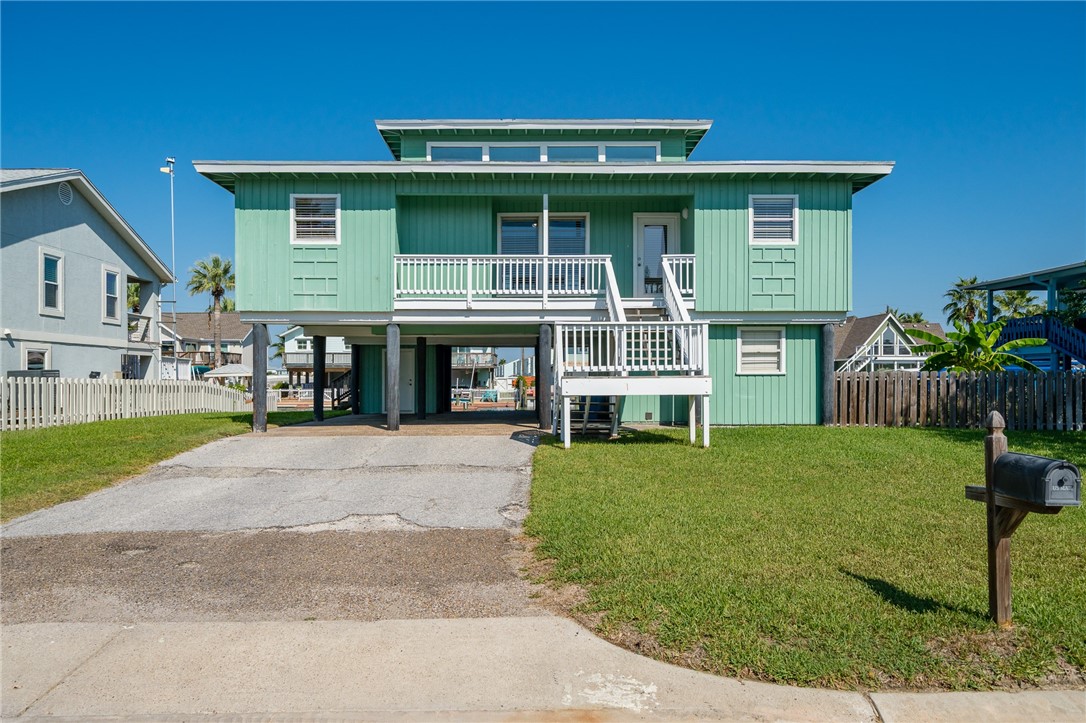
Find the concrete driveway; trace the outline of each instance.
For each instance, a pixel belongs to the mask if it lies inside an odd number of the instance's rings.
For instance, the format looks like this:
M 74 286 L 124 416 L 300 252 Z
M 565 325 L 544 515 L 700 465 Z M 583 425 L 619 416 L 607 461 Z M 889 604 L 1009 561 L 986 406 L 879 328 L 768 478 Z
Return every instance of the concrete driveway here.
M 515 529 L 526 513 L 531 459 L 538 436 L 524 432 L 508 436 L 321 436 L 310 434 L 250 435 L 217 441 L 162 463 L 145 475 L 78 500 L 27 515 L 4 526 L 4 537 L 111 532 L 215 531 L 290 529 L 302 531 L 343 530 L 398 530 L 424 528 Z

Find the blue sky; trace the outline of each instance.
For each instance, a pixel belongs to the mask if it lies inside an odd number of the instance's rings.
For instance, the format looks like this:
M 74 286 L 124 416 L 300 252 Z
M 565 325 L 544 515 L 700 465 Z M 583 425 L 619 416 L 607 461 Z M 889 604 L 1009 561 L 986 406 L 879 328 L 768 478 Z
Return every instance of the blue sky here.
M 700 160 L 768 159 L 895 160 L 894 174 L 856 196 L 854 220 L 855 312 L 879 312 L 888 304 L 942 321 L 942 293 L 960 276 L 995 277 L 1086 258 L 1086 3 L 596 4 L 164 4 L 4 3 L 0 6 L 0 162 L 5 166 L 80 167 L 161 256 L 169 260 L 169 181 L 157 171 L 165 155 L 177 156 L 177 258 L 182 271 L 212 252 L 232 256 L 233 214 L 230 194 L 194 173 L 192 159 L 389 159 L 372 122 L 376 118 L 459 117 L 710 117 L 717 122 L 693 157 Z M 203 309 L 207 301 L 182 295 L 181 309 Z

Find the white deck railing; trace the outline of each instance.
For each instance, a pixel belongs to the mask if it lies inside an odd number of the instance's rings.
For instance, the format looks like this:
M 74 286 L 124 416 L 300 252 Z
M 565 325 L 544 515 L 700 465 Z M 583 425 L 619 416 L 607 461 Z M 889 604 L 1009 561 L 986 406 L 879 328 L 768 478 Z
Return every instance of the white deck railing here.
M 695 254 L 667 254 L 662 257 L 665 267 L 670 269 L 675 279 L 679 291 L 684 298 L 688 297 L 692 298 L 696 296 L 695 269 Z
M 394 299 L 464 299 L 470 302 L 473 298 L 563 297 L 596 297 L 604 294 L 610 257 L 598 255 L 555 256 L 511 255 L 396 255 L 394 259 L 395 273 Z
M 556 324 L 556 379 L 559 385 L 564 374 L 575 373 L 622 375 L 641 373 L 674 372 L 700 376 L 708 373 L 708 322 L 598 322 L 579 324 Z

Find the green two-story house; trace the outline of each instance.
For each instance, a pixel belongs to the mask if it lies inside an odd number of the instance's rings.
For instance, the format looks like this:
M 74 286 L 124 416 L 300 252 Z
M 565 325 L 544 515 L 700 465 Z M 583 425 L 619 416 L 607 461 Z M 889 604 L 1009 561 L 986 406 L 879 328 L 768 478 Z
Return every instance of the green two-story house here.
M 401 412 L 422 415 L 447 411 L 450 349 L 467 346 L 536 346 L 538 357 L 538 407 L 541 424 L 562 429 L 566 441 L 601 399 L 616 422 L 690 423 L 693 442 L 695 416 L 715 424 L 818 424 L 831 401 L 823 388 L 833 369 L 833 328 L 852 306 L 852 202 L 854 194 L 892 172 L 890 162 L 784 161 L 690 161 L 689 156 L 711 126 L 709 120 L 629 120 L 414 120 L 377 122 L 394 161 L 197 161 L 196 170 L 235 195 L 237 303 L 244 320 L 256 324 L 298 324 L 317 346 L 327 336 L 344 336 L 352 347 L 352 400 L 355 412 L 387 414 L 390 428 L 397 429 Z

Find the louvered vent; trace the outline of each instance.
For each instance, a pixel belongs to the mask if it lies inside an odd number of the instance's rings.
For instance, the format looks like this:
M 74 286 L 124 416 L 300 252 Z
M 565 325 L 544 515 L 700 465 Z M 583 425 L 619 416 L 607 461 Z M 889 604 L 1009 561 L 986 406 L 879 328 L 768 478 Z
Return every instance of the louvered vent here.
M 755 197 L 751 200 L 753 219 L 753 240 L 774 243 L 790 243 L 795 241 L 795 230 L 794 226 L 795 202 L 792 197 Z
M 71 185 L 67 182 L 61 182 L 58 187 L 58 193 L 60 201 L 66 206 L 71 204 L 73 199 L 73 191 Z
M 318 241 L 337 242 L 337 219 L 338 197 L 332 196 L 320 196 L 318 197 L 295 197 L 294 202 L 295 239 L 299 241 Z

